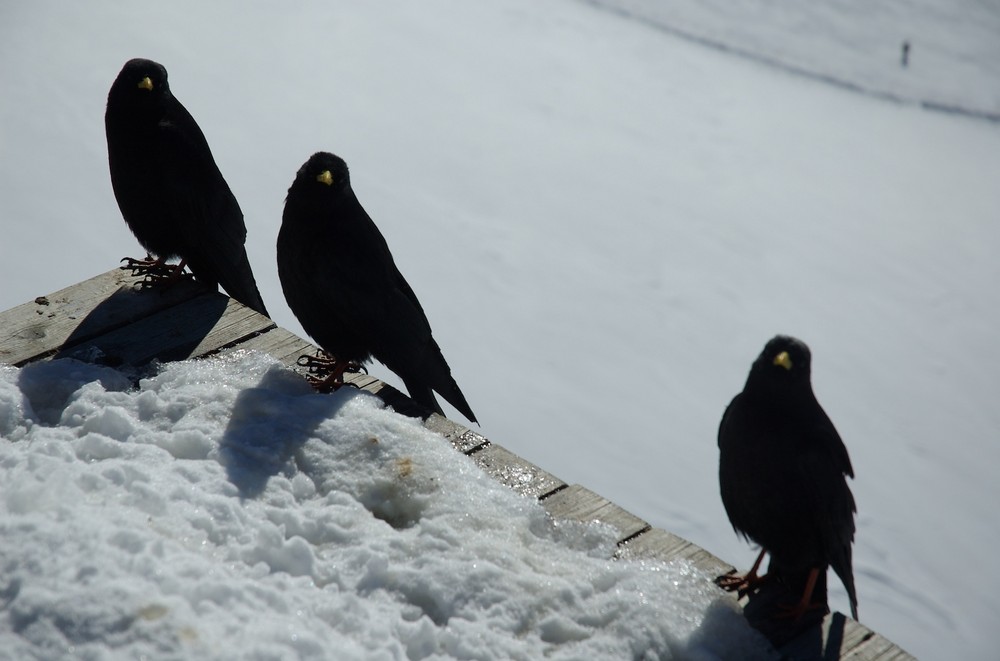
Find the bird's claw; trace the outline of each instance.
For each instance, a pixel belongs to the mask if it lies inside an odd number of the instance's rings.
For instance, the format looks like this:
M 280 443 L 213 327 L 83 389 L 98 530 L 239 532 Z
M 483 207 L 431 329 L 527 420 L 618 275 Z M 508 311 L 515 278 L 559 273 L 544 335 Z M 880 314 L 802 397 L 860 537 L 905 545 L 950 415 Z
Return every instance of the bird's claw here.
M 126 257 L 121 260 L 121 269 L 131 271 L 130 276 L 144 276 L 135 286 L 141 290 L 147 290 L 166 282 L 172 282 L 183 276 L 184 263 L 173 265 L 168 264 L 162 259 L 155 259 L 148 255 L 145 259 Z
M 367 369 L 359 363 L 351 361 L 342 361 L 321 350 L 314 355 L 300 355 L 296 361 L 296 365 L 308 369 L 307 380 L 314 389 L 324 392 L 334 390 L 345 384 L 343 378 L 345 373 L 358 373 L 363 372 L 367 375 Z
M 315 355 L 300 355 L 296 361 L 298 366 L 307 368 L 310 373 L 322 376 L 324 373 L 337 368 L 342 364 L 346 365 L 342 371 L 356 373 L 361 372 L 368 373 L 367 368 L 362 364 L 351 361 L 346 361 L 343 363 L 335 357 L 319 349 Z
M 733 569 L 725 574 L 719 576 L 714 579 L 715 584 L 728 591 L 732 591 L 737 586 L 745 582 L 745 577 L 737 574 L 737 569 Z
M 343 373 L 334 377 L 329 376 L 325 377 L 320 377 L 310 374 L 306 376 L 307 382 L 318 392 L 326 393 L 335 391 L 344 386 L 358 387 L 356 384 L 343 381 Z
M 725 574 L 719 576 L 714 579 L 715 584 L 724 590 L 730 592 L 737 592 L 737 596 L 741 599 L 755 589 L 767 579 L 767 575 L 759 576 L 754 573 L 749 573 L 745 575 L 738 574 L 737 570 L 733 569 Z
M 307 368 L 311 373 L 319 371 L 325 368 L 328 368 L 335 364 L 335 359 L 319 349 L 315 355 L 310 355 L 304 354 L 299 356 L 295 362 L 298 366 Z
M 714 579 L 715 584 L 727 592 L 738 591 L 740 597 L 743 596 L 749 587 L 749 582 L 746 576 L 740 575 L 734 569 L 729 572 L 719 576 Z
M 138 259 L 129 257 L 125 257 L 120 260 L 121 265 L 119 268 L 123 270 L 129 270 L 133 276 L 142 274 L 153 273 L 163 273 L 167 268 L 165 264 L 162 260 L 152 258 L 149 254 L 143 259 Z

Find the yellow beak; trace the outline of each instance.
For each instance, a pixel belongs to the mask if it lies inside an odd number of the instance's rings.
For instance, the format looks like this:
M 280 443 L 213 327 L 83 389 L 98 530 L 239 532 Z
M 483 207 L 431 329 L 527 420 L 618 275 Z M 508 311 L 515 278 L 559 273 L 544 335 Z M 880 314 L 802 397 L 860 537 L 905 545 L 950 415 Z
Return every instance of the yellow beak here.
M 147 76 L 142 79 L 138 84 L 138 88 L 144 89 L 152 92 L 154 86 L 153 85 L 151 78 Z
M 327 185 L 332 185 L 333 181 L 333 176 L 329 170 L 325 170 L 315 178 L 317 181 L 323 183 Z
M 782 351 L 774 358 L 773 363 L 774 365 L 782 367 L 787 370 L 791 370 L 793 366 L 792 361 L 787 351 Z

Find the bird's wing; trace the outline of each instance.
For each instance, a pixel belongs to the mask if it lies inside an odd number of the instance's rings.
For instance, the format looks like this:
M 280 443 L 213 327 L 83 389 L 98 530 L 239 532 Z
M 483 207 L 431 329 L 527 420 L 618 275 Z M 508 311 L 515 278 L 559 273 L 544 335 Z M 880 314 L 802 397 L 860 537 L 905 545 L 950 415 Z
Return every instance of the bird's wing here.
M 382 335 L 382 345 L 379 349 L 380 359 L 395 371 L 414 372 L 421 356 L 432 339 L 432 331 L 428 320 L 412 289 L 392 263 L 385 294 L 385 325 Z
M 182 236 L 185 257 L 196 277 L 212 286 L 220 283 L 231 296 L 263 314 L 267 314 L 255 282 L 245 251 L 246 228 L 239 204 L 217 166 L 203 133 L 193 118 L 180 103 L 176 102 L 169 113 L 158 125 L 163 168 L 163 183 L 168 189 L 167 202 L 176 208 L 177 230 Z
M 846 476 L 854 476 L 846 448 L 832 423 L 817 404 L 818 415 L 812 416 L 812 424 L 806 427 L 805 437 L 798 441 L 802 451 L 798 453 L 800 476 L 803 484 L 809 485 L 808 495 L 814 502 L 815 511 L 822 512 L 823 537 L 831 543 L 845 543 L 849 545 L 853 538 L 855 528 L 853 516 L 856 509 L 854 499 L 846 480 Z
M 721 449 L 725 432 L 731 413 L 739 400 L 740 400 L 741 395 L 737 394 L 727 406 L 720 421 L 717 437 L 717 443 Z
M 819 418 L 815 430 L 816 437 L 832 462 L 843 474 L 853 478 L 854 474 L 852 465 L 846 447 L 832 422 L 821 407 L 817 404 L 819 411 Z
M 439 346 L 432 336 L 431 328 L 424 311 L 412 289 L 393 263 L 389 303 L 392 319 L 386 334 L 385 357 L 380 359 L 403 379 L 412 398 L 434 411 L 442 412 L 433 395 L 434 390 L 472 422 L 477 422 L 476 417 L 453 376 L 449 366 Z
M 850 543 L 853 538 L 855 528 L 853 516 L 856 509 L 854 499 L 846 480 L 840 457 L 830 452 L 833 442 L 819 440 L 823 436 L 827 436 L 834 429 L 825 427 L 814 432 L 813 438 L 807 440 L 802 444 L 810 449 L 799 454 L 799 469 L 803 484 L 809 485 L 806 496 L 812 499 L 816 511 L 822 513 L 823 536 L 826 540 Z M 843 445 L 837 438 L 839 447 L 843 449 Z M 846 457 L 846 449 L 842 452 Z
M 741 392 L 735 396 L 726 408 L 720 422 L 717 441 L 720 452 L 720 493 L 726 513 L 735 532 L 749 541 L 750 537 L 742 525 L 753 516 L 751 511 L 753 507 L 744 501 L 739 494 L 743 481 L 746 477 L 746 472 L 752 469 L 748 466 L 740 466 L 739 447 L 733 445 L 732 427 L 741 410 L 743 395 Z M 750 475 L 750 480 L 758 479 L 757 475 Z
M 801 455 L 800 469 L 807 484 L 812 485 L 805 496 L 812 499 L 817 514 L 820 538 L 827 560 L 845 585 L 850 598 L 853 616 L 857 618 L 857 600 L 853 577 L 851 545 L 854 541 L 856 502 L 844 476 L 854 476 L 846 449 L 832 422 L 823 414 L 812 431 L 812 437 L 806 445 L 813 450 Z

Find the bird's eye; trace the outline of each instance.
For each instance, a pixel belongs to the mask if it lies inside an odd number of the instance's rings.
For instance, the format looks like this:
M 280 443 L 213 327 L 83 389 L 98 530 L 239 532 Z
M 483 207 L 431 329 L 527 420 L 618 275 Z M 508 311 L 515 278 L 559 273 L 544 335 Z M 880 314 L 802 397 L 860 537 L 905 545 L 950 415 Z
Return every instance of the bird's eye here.
M 329 170 L 325 170 L 316 177 L 317 181 L 327 185 L 332 185 L 334 180 L 332 175 Z
M 148 91 L 152 91 L 154 87 L 153 83 L 150 77 L 146 76 L 138 83 L 137 88 L 144 89 Z

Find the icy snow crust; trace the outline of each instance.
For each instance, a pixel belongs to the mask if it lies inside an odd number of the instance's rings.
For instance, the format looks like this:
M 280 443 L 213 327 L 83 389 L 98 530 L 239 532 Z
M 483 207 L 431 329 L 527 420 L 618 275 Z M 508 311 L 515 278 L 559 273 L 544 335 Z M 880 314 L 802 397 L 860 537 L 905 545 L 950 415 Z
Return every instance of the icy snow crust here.
M 413 420 L 383 408 L 379 399 L 349 388 L 332 395 L 314 394 L 303 380 L 261 353 L 237 352 L 227 357 L 170 364 L 133 386 L 132 375 L 68 360 L 0 370 L 0 539 L 0 658 L 216 658 L 459 659 L 767 658 L 766 645 L 706 577 L 685 563 L 610 561 L 616 539 L 607 527 L 551 521 L 539 505 L 500 486 L 444 441 Z

